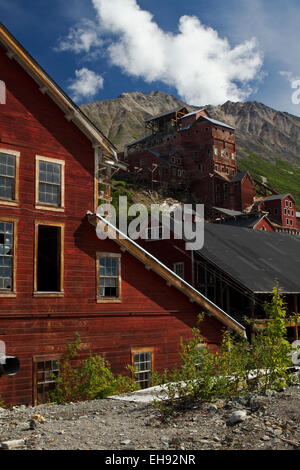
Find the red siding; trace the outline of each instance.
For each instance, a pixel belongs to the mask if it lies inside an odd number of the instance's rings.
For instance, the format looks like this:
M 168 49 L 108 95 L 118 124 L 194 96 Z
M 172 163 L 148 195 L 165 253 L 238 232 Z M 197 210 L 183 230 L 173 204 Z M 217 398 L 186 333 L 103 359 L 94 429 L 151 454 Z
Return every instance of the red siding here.
M 202 308 L 192 303 L 176 289 L 169 287 L 158 275 L 146 270 L 143 264 L 128 254 L 122 252 L 122 302 L 118 304 L 96 304 L 96 251 L 119 252 L 118 244 L 110 240 L 101 241 L 96 237 L 95 230 L 88 222 L 85 215 L 87 210 L 92 210 L 94 202 L 94 152 L 91 144 L 77 128 L 66 120 L 63 114 L 47 95 L 42 94 L 35 83 L 14 60 L 9 60 L 4 51 L 0 46 L 1 79 L 5 81 L 7 89 L 7 105 L 0 105 L 0 147 L 20 151 L 19 207 L 11 207 L 0 204 L 0 217 L 14 217 L 18 222 L 17 267 L 16 277 L 17 298 L 0 298 L 0 339 L 6 342 L 8 355 L 17 355 L 21 361 L 21 371 L 12 378 L 4 377 L 0 378 L 0 394 L 8 403 L 32 403 L 32 364 L 33 356 L 61 353 L 77 331 L 82 333 L 86 354 L 90 351 L 103 353 L 111 363 L 114 371 L 119 372 L 130 362 L 130 347 L 155 347 L 155 363 L 158 369 L 174 366 L 177 362 L 180 337 L 189 337 Z M 64 298 L 33 298 L 34 252 L 34 221 L 41 221 L 65 223 Z M 35 154 L 65 160 L 65 212 L 61 213 L 35 209 Z M 222 325 L 212 318 L 208 318 L 202 326 L 204 336 L 210 343 L 219 344 Z

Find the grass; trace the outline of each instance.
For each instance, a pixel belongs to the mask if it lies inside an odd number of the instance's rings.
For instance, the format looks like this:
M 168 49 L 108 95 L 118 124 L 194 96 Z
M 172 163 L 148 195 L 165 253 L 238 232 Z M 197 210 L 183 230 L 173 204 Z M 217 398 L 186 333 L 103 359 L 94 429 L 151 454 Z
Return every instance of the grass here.
M 260 181 L 262 181 L 261 175 L 267 178 L 267 184 L 280 194 L 291 193 L 296 201 L 296 207 L 300 212 L 300 169 L 296 169 L 289 164 L 289 163 L 278 158 L 275 159 L 275 162 L 270 162 L 252 153 L 248 152 L 248 157 L 245 159 L 239 160 L 239 171 L 248 171 L 252 176 Z

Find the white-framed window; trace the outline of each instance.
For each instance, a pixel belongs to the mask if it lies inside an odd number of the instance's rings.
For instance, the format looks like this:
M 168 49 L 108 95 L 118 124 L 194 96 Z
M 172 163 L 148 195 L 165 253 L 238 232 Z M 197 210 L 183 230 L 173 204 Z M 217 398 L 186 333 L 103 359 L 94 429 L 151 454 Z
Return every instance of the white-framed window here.
M 286 224 L 289 225 L 289 219 L 286 219 Z
M 138 349 L 131 349 L 132 359 L 132 363 L 134 370 L 134 376 L 135 382 L 139 384 L 142 389 L 151 387 L 152 383 L 152 375 L 154 355 L 153 348 L 142 348 Z
M 100 253 L 98 252 L 96 257 L 97 265 L 97 302 L 104 302 L 109 301 L 114 302 L 121 300 L 121 255 L 117 253 Z
M 232 160 L 235 160 L 235 153 L 232 153 L 231 156 Z
M 285 206 L 288 207 L 289 205 L 289 201 L 287 199 L 285 202 Z
M 216 147 L 214 147 L 214 155 L 217 156 L 218 156 L 218 148 Z
M 7 149 L 0 148 L 0 204 L 9 205 L 18 205 L 19 181 L 19 164 L 20 152 L 15 151 Z
M 174 269 L 173 269 L 175 273 L 176 274 L 183 279 L 184 279 L 184 263 L 182 262 L 176 262 L 178 263 L 174 263 Z
M 64 211 L 64 206 L 65 198 L 64 191 L 65 185 L 64 181 L 65 173 L 65 161 L 36 155 L 36 207 L 48 210 Z
M 14 267 L 15 263 L 15 224 L 13 221 L 5 220 L 0 220 L 0 293 L 4 294 L 6 292 L 13 292 L 15 289 L 15 271 Z

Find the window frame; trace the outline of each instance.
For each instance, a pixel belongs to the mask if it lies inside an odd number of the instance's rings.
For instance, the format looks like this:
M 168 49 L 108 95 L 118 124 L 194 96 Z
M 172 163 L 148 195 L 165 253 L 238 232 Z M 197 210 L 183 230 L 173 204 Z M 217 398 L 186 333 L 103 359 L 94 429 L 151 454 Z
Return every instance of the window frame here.
M 35 160 L 36 158 L 36 170 L 35 193 L 35 208 L 38 209 L 52 211 L 61 212 L 65 212 L 65 160 L 52 158 L 39 155 L 36 155 Z M 50 163 L 62 166 L 61 167 L 60 197 L 60 205 L 58 205 L 42 202 L 39 201 L 39 195 L 40 173 L 40 162 Z
M 122 287 L 121 264 L 121 254 L 119 253 L 97 252 L 96 255 L 96 299 L 97 303 L 122 303 Z M 100 289 L 100 258 L 118 258 L 118 271 L 119 269 L 118 278 L 118 297 L 103 297 L 99 295 Z
M 37 406 L 38 404 L 38 395 L 37 391 L 38 379 L 37 381 L 38 364 L 39 362 L 58 361 L 60 364 L 61 358 L 61 356 L 57 354 L 52 354 L 54 355 L 37 356 L 33 356 L 32 361 L 32 366 L 33 376 L 32 374 L 33 385 L 32 392 L 33 406 Z
M 16 279 L 17 267 L 17 248 L 18 226 L 18 220 L 14 218 L 0 217 L 0 222 L 8 223 L 12 223 L 13 225 L 13 237 L 14 235 L 13 244 L 13 253 L 12 276 L 12 290 L 0 290 L 0 298 L 15 298 L 17 295 L 17 283 Z
M 19 183 L 20 161 L 20 152 L 18 151 L 13 150 L 0 147 L 0 153 L 13 156 L 15 157 L 15 184 L 14 199 L 4 198 L 0 197 L 0 205 L 17 206 L 19 205 Z
M 34 276 L 33 297 L 64 297 L 64 244 L 65 224 L 57 222 L 51 222 L 44 220 L 36 220 L 34 223 L 35 227 L 34 242 Z M 38 238 L 39 230 L 39 226 L 44 226 L 57 227 L 61 229 L 60 234 L 61 237 L 60 242 L 60 291 L 54 292 L 41 292 L 37 290 L 38 282 L 38 244 L 39 240 Z
M 151 373 L 150 380 L 151 382 L 153 372 L 155 369 L 154 365 L 155 357 L 155 348 L 153 347 L 142 347 L 140 348 L 131 348 L 131 362 L 133 374 L 133 378 L 135 381 L 135 373 L 134 366 L 135 368 L 134 355 L 137 354 L 146 353 L 150 353 L 151 355 Z M 151 388 L 151 384 L 150 382 L 150 386 Z M 135 382 L 138 383 L 140 382 Z

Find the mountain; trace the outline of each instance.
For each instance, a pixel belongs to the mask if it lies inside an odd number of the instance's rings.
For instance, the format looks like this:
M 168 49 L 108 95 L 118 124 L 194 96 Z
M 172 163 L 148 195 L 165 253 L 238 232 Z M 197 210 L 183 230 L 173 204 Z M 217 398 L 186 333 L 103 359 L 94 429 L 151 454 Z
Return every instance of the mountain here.
M 186 104 L 171 95 L 159 91 L 155 91 L 148 94 L 144 94 L 139 92 L 123 93 L 117 98 L 104 101 L 97 101 L 80 107 L 83 111 L 102 131 L 121 152 L 125 145 L 145 135 L 144 120 L 156 115 Z
M 277 192 L 292 192 L 295 196 L 300 207 L 300 118 L 285 112 L 277 111 L 259 102 L 228 102 L 219 106 L 205 106 L 213 118 L 227 123 L 236 128 L 236 134 L 238 165 L 241 170 L 249 170 L 253 176 L 259 178 L 263 177 Z M 80 107 L 87 115 L 122 152 L 124 145 L 148 134 L 144 126 L 144 120 L 156 115 L 181 106 L 185 106 L 191 111 L 200 107 L 188 105 L 171 95 L 158 91 L 154 91 L 147 94 L 139 92 L 123 93 L 117 98 L 104 101 L 97 101 Z

